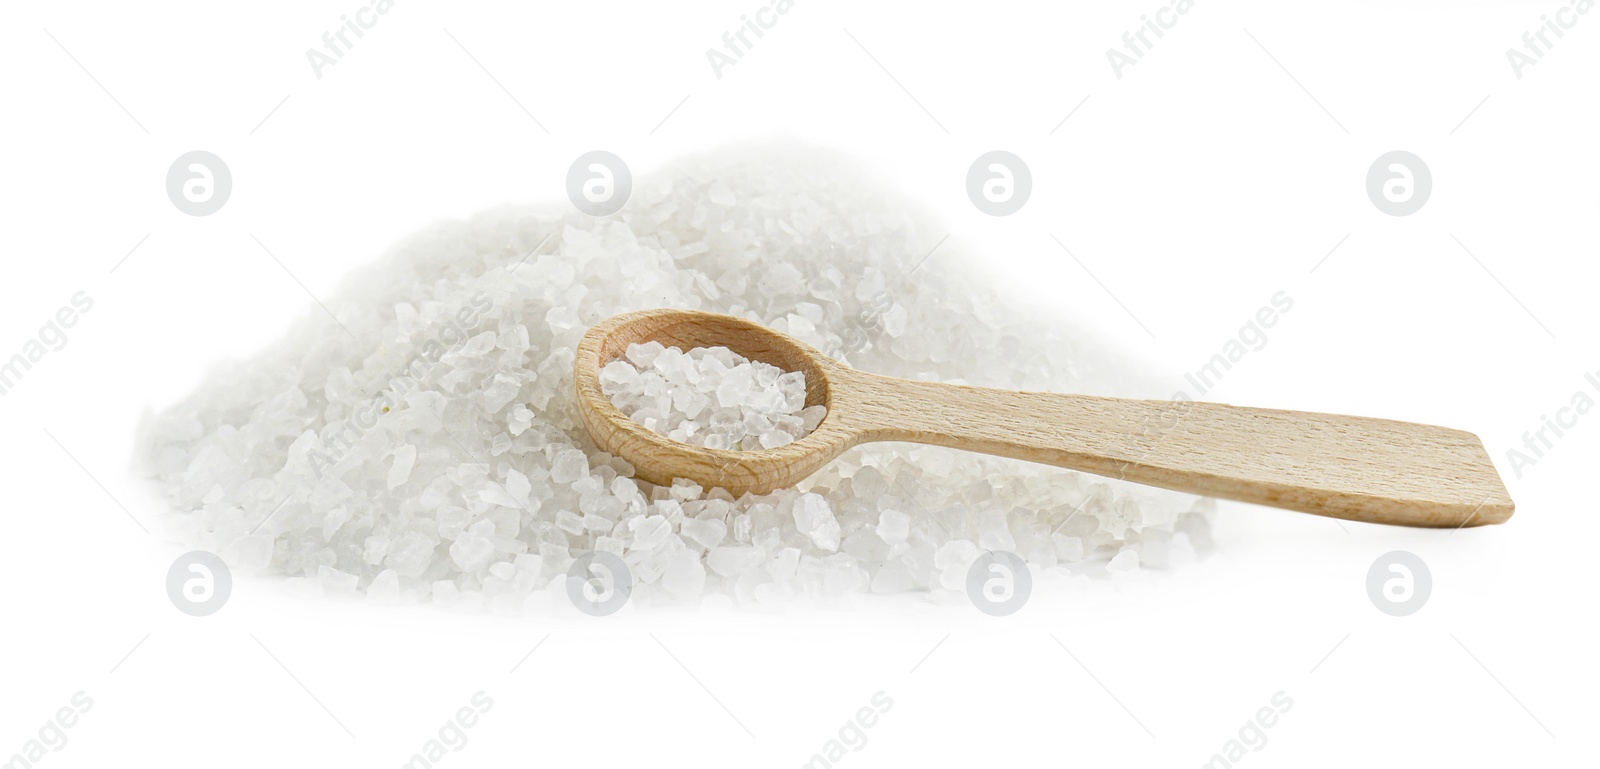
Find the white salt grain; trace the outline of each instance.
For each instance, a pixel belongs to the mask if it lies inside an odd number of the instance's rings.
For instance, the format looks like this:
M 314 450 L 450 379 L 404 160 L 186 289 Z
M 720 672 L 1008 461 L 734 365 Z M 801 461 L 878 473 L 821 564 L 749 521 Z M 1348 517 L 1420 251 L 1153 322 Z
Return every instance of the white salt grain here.
M 329 566 L 324 565 L 317 568 L 317 576 L 323 587 L 329 589 L 346 591 L 355 590 L 359 583 L 359 575 L 345 572 Z
M 672 527 L 665 517 L 657 515 L 630 519 L 630 529 L 633 537 L 632 548 L 639 550 L 651 550 L 665 542 L 672 534 Z
M 408 479 L 413 467 L 416 457 L 416 447 L 408 444 L 396 448 L 393 457 L 392 463 L 387 476 L 387 487 L 392 490 L 404 484 Z
M 489 532 L 484 526 L 487 520 L 471 526 L 468 531 L 460 535 L 450 547 L 449 552 L 451 558 L 457 567 L 466 572 L 475 572 L 487 565 L 494 552 L 494 546 L 487 536 Z M 487 528 L 492 531 L 492 523 Z
M 680 525 L 680 532 L 687 540 L 704 548 L 711 548 L 721 543 L 725 536 L 727 528 L 725 522 L 718 520 L 706 520 L 691 518 L 685 518 Z
M 565 450 L 558 453 L 550 469 L 550 478 L 554 483 L 571 484 L 585 478 L 589 472 L 589 463 L 583 452 L 575 450 Z
M 776 557 L 767 563 L 766 569 L 775 581 L 782 583 L 792 580 L 796 574 L 802 553 L 798 548 L 788 547 L 781 550 Z
M 880 538 L 890 545 L 896 545 L 904 543 L 910 531 L 910 517 L 894 509 L 886 509 L 881 512 L 876 531 Z
M 699 597 L 704 589 L 706 578 L 705 566 L 697 554 L 687 551 L 679 551 L 668 558 L 667 565 L 661 577 L 661 583 L 668 593 L 682 600 Z
M 376 603 L 391 604 L 398 602 L 400 597 L 400 577 L 393 569 L 388 569 L 379 573 L 372 581 L 367 589 L 368 599 Z
M 239 538 L 228 548 L 224 550 L 223 555 L 228 561 L 244 571 L 251 572 L 264 570 L 270 566 L 273 553 L 273 541 L 270 537 L 262 535 L 251 535 Z
M 830 552 L 838 549 L 840 542 L 841 527 L 826 499 L 814 493 L 801 494 L 794 502 L 793 516 L 797 529 L 821 549 Z
M 1114 573 L 1119 573 L 1137 571 L 1140 566 L 1140 560 L 1139 553 L 1132 549 L 1123 549 L 1108 561 L 1106 565 L 1106 571 Z

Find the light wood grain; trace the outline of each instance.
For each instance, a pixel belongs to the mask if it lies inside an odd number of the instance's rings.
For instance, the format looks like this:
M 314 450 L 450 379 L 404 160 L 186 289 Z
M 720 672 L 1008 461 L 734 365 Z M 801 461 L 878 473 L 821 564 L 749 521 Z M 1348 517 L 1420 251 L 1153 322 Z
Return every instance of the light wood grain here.
M 852 446 L 869 441 L 910 441 L 1023 459 L 1159 487 L 1357 521 L 1428 527 L 1473 526 L 1505 522 L 1515 507 L 1479 439 L 1466 431 L 1389 420 L 1192 402 L 1128 400 L 1085 395 L 1020 392 L 897 379 L 856 371 L 778 332 L 732 316 L 680 310 L 654 310 L 615 316 L 586 333 L 575 360 L 575 380 L 583 422 L 598 446 L 631 462 L 640 478 L 662 485 L 683 477 L 739 495 L 794 485 Z M 672 441 L 628 420 L 599 389 L 598 368 L 622 355 L 629 344 L 649 340 L 676 347 L 726 346 L 743 356 L 807 374 L 807 405 L 826 405 L 829 415 L 811 435 L 779 448 L 744 452 L 707 449 Z

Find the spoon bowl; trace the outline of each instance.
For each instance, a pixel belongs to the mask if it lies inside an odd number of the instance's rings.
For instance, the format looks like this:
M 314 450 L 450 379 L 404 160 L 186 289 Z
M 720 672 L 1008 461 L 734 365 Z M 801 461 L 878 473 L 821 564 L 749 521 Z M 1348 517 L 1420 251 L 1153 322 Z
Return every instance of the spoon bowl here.
M 637 477 L 658 485 L 669 485 L 674 478 L 687 478 L 707 486 L 720 487 L 737 496 L 747 492 L 762 493 L 796 484 L 854 445 L 861 437 L 838 416 L 832 381 L 841 365 L 804 343 L 750 321 L 728 315 L 678 310 L 651 310 L 617 315 L 589 329 L 578 346 L 574 376 L 583 423 L 597 446 L 632 463 Z M 598 379 L 601 367 L 624 356 L 629 345 L 651 341 L 682 349 L 723 346 L 748 359 L 806 374 L 806 406 L 825 406 L 829 412 L 816 429 L 796 441 L 776 448 L 748 451 L 710 449 L 676 441 L 645 428 L 622 413 L 603 392 Z
M 663 486 L 681 477 L 740 496 L 795 485 L 852 446 L 869 441 L 910 441 L 1038 462 L 1162 488 L 1357 521 L 1426 527 L 1455 527 L 1502 523 L 1512 515 L 1515 506 L 1477 436 L 1460 430 L 1390 420 L 1174 400 L 1134 400 L 1075 394 L 1010 391 L 894 378 L 857 371 L 784 334 L 737 317 L 696 311 L 661 309 L 617 315 L 589 329 L 577 348 L 574 377 L 582 421 L 597 446 L 632 463 L 638 478 Z M 782 447 L 750 451 L 717 450 L 675 441 L 629 419 L 601 390 L 598 373 L 604 365 L 623 357 L 629 345 L 651 341 L 685 350 L 722 345 L 746 358 L 806 374 L 806 406 L 825 405 L 828 414 L 813 432 Z

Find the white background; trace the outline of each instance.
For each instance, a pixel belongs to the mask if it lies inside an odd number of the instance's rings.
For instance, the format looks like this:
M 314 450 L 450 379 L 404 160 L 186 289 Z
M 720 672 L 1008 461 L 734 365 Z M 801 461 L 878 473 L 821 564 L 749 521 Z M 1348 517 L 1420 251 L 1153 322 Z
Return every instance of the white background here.
M 480 689 L 496 703 L 442 765 L 802 765 L 880 690 L 895 704 L 842 765 L 1202 765 L 1280 690 L 1295 702 L 1243 766 L 1570 764 L 1592 752 L 1595 502 L 1600 416 L 1587 416 L 1519 478 L 1505 457 L 1597 371 L 1596 100 L 1600 13 L 1590 12 L 1518 80 L 1504 54 L 1564 2 L 1225 3 L 1202 0 L 1118 80 L 1104 54 L 1163 3 L 883 5 L 802 0 L 719 80 L 705 57 L 758 3 L 399 4 L 318 80 L 304 54 L 361 3 L 8 4 L 0 13 L 3 126 L 0 352 L 9 358 L 78 290 L 95 300 L 69 339 L 0 400 L 6 514 L 1 518 L 0 759 L 8 758 L 80 690 L 95 703 L 42 765 L 401 765 Z M 1021 300 L 1093 322 L 1097 332 L 1176 372 L 1200 366 L 1276 291 L 1288 291 L 1296 307 L 1207 399 L 1442 423 L 1481 435 L 1519 506 L 1509 525 L 1451 532 L 1395 530 L 1231 504 L 1221 507 L 1218 553 L 1201 563 L 1143 580 L 1039 590 L 1021 613 L 1005 619 L 897 598 L 832 608 L 655 610 L 596 620 L 569 611 L 513 619 L 294 596 L 275 578 L 241 579 L 224 611 L 200 620 L 175 612 L 164 592 L 165 569 L 183 548 L 140 530 L 163 506 L 158 492 L 128 471 L 138 415 L 181 397 L 212 362 L 257 350 L 350 270 L 426 223 L 503 203 L 560 202 L 567 164 L 591 148 L 619 153 L 639 176 L 683 154 L 780 136 L 849 151 L 947 222 L 954 242 L 985 260 Z M 964 196 L 966 166 L 990 149 L 1011 150 L 1032 167 L 1034 196 L 1016 216 L 985 217 Z M 218 153 L 233 170 L 234 194 L 219 214 L 196 219 L 176 211 L 163 190 L 168 165 L 194 148 Z M 1407 218 L 1380 214 L 1364 193 L 1368 165 L 1395 148 L 1417 153 L 1433 171 L 1431 200 Z M 1421 555 L 1435 582 L 1428 605 L 1405 619 L 1380 614 L 1366 596 L 1367 567 L 1395 548 Z

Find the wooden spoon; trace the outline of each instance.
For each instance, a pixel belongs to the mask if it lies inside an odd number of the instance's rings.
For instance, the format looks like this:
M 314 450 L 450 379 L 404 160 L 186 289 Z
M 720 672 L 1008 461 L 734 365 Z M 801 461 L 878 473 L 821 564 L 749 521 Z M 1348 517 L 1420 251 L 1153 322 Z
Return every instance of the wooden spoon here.
M 892 378 L 854 370 L 783 334 L 737 317 L 696 311 L 652 310 L 614 316 L 588 330 L 576 352 L 575 381 L 582 420 L 597 446 L 632 463 L 639 478 L 661 485 L 681 477 L 739 495 L 794 485 L 849 448 L 871 441 L 910 441 L 1021 459 L 1174 490 L 1357 521 L 1424 527 L 1456 527 L 1503 523 L 1515 507 L 1477 436 L 1464 431 L 1389 420 L 1181 401 L 1133 400 L 1083 395 L 1011 391 Z M 754 451 L 714 450 L 674 441 L 630 420 L 601 392 L 600 367 L 624 355 L 628 345 L 652 340 L 685 350 L 722 345 L 745 357 L 806 374 L 807 405 L 826 405 L 827 416 L 811 434 L 782 447 Z

